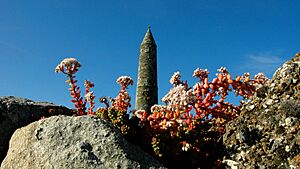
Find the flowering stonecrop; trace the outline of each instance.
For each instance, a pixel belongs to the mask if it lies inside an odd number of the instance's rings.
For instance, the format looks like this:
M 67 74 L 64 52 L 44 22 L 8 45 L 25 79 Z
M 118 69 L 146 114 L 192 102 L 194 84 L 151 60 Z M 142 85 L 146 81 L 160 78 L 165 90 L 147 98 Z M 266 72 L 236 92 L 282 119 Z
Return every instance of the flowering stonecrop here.
M 249 98 L 260 88 L 267 84 L 269 80 L 262 72 L 256 75 L 252 80 L 249 73 L 233 78 L 226 67 L 221 67 L 218 71 L 215 78 L 210 82 L 208 77 L 209 73 L 207 69 L 196 68 L 192 76 L 200 80 L 190 88 L 188 83 L 181 80 L 181 76 L 179 72 L 175 72 L 169 81 L 173 86 L 167 94 L 161 99 L 166 105 L 153 105 L 150 113 L 143 110 L 138 110 L 128 113 L 131 99 L 127 91 L 128 86 L 133 84 L 133 80 L 128 76 L 122 76 L 117 79 L 117 83 L 121 84 L 121 89 L 115 98 L 109 98 L 103 97 L 98 100 L 106 106 L 97 109 L 96 115 L 101 118 L 111 122 L 120 132 L 124 137 L 130 141 L 138 144 L 167 166 L 171 168 L 211 168 L 220 166 L 221 162 L 222 152 L 219 147 L 220 142 L 222 135 L 225 131 L 225 125 L 231 120 L 237 117 L 241 111 L 242 101 L 240 105 L 234 105 L 226 101 L 228 93 L 234 91 L 235 94 L 241 96 L 245 99 Z M 94 93 L 90 89 L 95 85 L 89 81 L 85 81 L 85 95 L 84 100 L 80 95 L 79 87 L 76 86 L 75 74 L 81 65 L 75 58 L 67 58 L 60 63 L 56 68 L 57 73 L 61 72 L 65 74 L 69 77 L 70 88 L 72 99 L 78 111 L 78 115 L 89 114 L 94 114 L 93 109 L 95 104 L 93 100 L 95 99 Z M 90 107 L 86 113 L 86 103 L 89 103 Z
M 94 83 L 90 82 L 92 81 L 86 80 L 84 84 L 85 86 L 85 90 L 86 94 L 85 95 L 85 105 L 87 101 L 88 102 L 89 102 L 90 107 L 89 108 L 87 114 L 91 115 L 95 115 L 95 111 L 94 113 L 93 109 L 95 106 L 95 102 L 93 101 L 95 98 L 94 92 L 89 90 L 93 87 L 94 87 Z
M 85 98 L 81 97 L 81 93 L 79 89 L 80 89 L 76 84 L 77 82 L 75 74 L 76 74 L 81 66 L 81 64 L 74 58 L 67 58 L 60 62 L 55 69 L 56 74 L 57 73 L 61 73 L 65 74 L 69 79 L 65 82 L 69 83 L 70 87 L 69 89 L 71 96 L 74 99 L 70 100 L 74 103 L 74 105 L 77 110 L 77 115 L 82 115 L 87 114 L 94 115 L 95 113 L 93 112 L 94 104 L 95 104 L 93 101 L 95 97 L 93 93 L 94 92 L 90 92 L 90 88 L 94 87 L 94 85 L 92 82 L 88 81 L 85 82 L 86 91 Z M 86 113 L 86 105 L 88 101 L 90 105 L 90 107 Z
M 115 81 L 121 85 L 121 89 L 118 94 L 116 98 L 110 98 L 109 100 L 105 97 L 101 97 L 99 101 L 104 104 L 105 104 L 105 108 L 98 108 L 96 114 L 96 115 L 113 123 L 113 124 L 116 128 L 120 130 L 120 131 L 125 137 L 135 131 L 129 129 L 131 129 L 132 128 L 129 119 L 129 114 L 127 114 L 127 111 L 130 106 L 131 108 L 130 100 L 131 102 L 131 98 L 129 95 L 127 91 L 127 89 L 129 85 L 133 85 L 133 81 L 131 77 L 127 76 L 121 76 Z M 110 104 L 109 102 L 110 99 Z
M 127 89 L 129 85 L 133 85 L 133 79 L 131 77 L 127 76 L 120 76 L 117 80 L 116 82 L 120 84 L 122 88 L 123 89 Z
M 170 81 L 169 82 L 174 85 L 177 85 L 181 83 L 180 79 L 181 77 L 180 72 L 175 72 L 170 79 Z
M 152 135 L 151 145 L 152 144 L 154 153 L 158 156 L 173 156 L 175 159 L 176 154 L 186 152 L 194 153 L 194 161 L 201 159 L 199 153 L 199 152 L 206 153 L 210 158 L 212 154 L 210 149 L 203 148 L 215 145 L 225 131 L 225 124 L 238 116 L 242 105 L 234 105 L 225 101 L 228 93 L 232 91 L 246 99 L 252 96 L 258 86 L 258 84 L 263 85 L 269 81 L 264 74 L 260 73 L 252 80 L 249 73 L 246 73 L 242 76 L 238 76 L 233 80 L 226 67 L 221 67 L 215 77 L 210 83 L 208 77 L 209 73 L 205 68 L 204 70 L 197 68 L 192 75 L 200 80 L 192 88 L 188 87 L 187 82 L 180 81 L 181 76 L 179 72 L 175 72 L 169 81 L 173 86 L 167 94 L 161 100 L 167 104 L 165 105 L 154 105 L 151 109 L 151 113 L 147 118 L 148 123 L 143 122 L 143 124 L 148 124 Z M 162 142 L 161 136 L 162 137 L 169 142 L 168 146 L 174 147 L 170 152 L 166 152 L 165 144 L 160 143 Z M 145 121 L 145 117 L 138 113 L 137 117 L 141 119 L 141 121 Z M 145 111 L 143 114 L 147 114 Z
M 126 112 L 129 107 L 131 107 L 130 100 L 131 102 L 131 98 L 126 90 L 129 85 L 133 85 L 133 81 L 131 77 L 127 76 L 122 76 L 117 79 L 117 84 L 118 82 L 121 86 L 121 89 L 118 95 L 115 99 L 112 100 L 112 107 L 120 111 Z
M 78 59 L 72 58 L 65 58 L 60 64 L 59 63 L 55 69 L 56 74 L 57 73 L 61 72 L 67 75 L 75 74 L 78 70 L 79 67 L 81 67 L 81 64 L 76 60 Z

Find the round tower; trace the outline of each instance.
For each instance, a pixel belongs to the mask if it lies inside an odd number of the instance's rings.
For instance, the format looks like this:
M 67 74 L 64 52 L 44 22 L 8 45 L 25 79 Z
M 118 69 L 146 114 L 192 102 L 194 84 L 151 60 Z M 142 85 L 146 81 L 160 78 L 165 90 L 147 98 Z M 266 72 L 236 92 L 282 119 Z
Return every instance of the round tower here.
M 146 110 L 147 113 L 150 113 L 150 110 L 152 106 L 158 102 L 158 97 L 157 76 L 157 47 L 155 43 L 155 41 L 151 32 L 150 27 L 148 27 L 148 29 L 144 37 L 140 47 L 140 53 L 138 71 L 137 87 L 136 92 L 136 104 L 135 106 L 136 110 Z

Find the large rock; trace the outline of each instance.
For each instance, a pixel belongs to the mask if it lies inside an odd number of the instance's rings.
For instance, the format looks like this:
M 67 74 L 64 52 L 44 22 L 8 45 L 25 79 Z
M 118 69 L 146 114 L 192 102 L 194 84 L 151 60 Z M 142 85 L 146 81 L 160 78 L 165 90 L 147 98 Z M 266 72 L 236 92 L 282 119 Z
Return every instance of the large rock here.
M 1 169 L 9 169 L 13 168 L 18 169 L 50 169 L 54 168 L 73 169 L 77 168 L 96 169 L 133 168 L 159 168 L 163 166 L 160 164 L 147 154 L 143 152 L 140 148 L 129 143 L 115 130 L 111 124 L 93 116 L 80 116 L 76 117 L 64 116 L 53 116 L 30 124 L 27 126 L 16 130 L 11 139 L 8 153 L 1 166 Z
M 300 63 L 299 54 L 296 57 L 282 65 L 275 73 L 272 79 L 266 87 L 264 87 L 262 91 L 266 91 L 266 93 L 261 92 L 250 99 L 248 103 L 243 107 L 241 116 L 228 124 L 223 139 L 224 144 L 227 150 L 227 161 L 234 162 L 241 168 L 295 168 L 300 167 L 300 90 Z
M 4 158 L 8 149 L 9 141 L 14 131 L 18 128 L 28 125 L 28 124 L 41 118 L 42 117 L 46 117 L 57 114 L 73 114 L 72 110 L 66 108 L 66 107 L 54 105 L 55 104 L 44 102 L 34 102 L 30 100 L 26 99 L 9 96 L 10 97 L 0 97 L 0 163 Z

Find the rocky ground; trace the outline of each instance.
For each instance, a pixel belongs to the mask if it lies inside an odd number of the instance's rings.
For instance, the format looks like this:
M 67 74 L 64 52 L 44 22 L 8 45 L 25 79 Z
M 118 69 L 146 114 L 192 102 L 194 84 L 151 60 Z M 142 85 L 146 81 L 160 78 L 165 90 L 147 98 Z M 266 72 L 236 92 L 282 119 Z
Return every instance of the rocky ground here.
M 225 158 L 239 168 L 300 168 L 300 91 L 300 62 L 299 55 L 291 60 L 284 63 L 275 73 L 273 77 L 267 86 L 262 86 L 256 95 L 244 106 L 241 114 L 238 118 L 227 125 L 223 140 L 227 155 Z

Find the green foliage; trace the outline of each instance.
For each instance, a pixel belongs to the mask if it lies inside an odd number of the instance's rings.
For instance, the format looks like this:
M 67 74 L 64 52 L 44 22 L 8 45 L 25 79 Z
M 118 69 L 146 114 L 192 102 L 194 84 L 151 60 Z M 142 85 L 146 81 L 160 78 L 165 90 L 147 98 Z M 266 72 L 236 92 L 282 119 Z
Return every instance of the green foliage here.
M 128 116 L 127 112 L 123 112 L 119 110 L 113 108 L 109 108 L 107 109 L 99 109 L 96 111 L 96 115 L 101 118 L 111 122 L 114 126 L 114 127 L 120 131 L 122 135 L 126 136 L 130 131 L 129 120 L 129 114 Z
M 142 129 L 139 124 L 139 119 L 135 117 L 131 117 L 131 119 L 129 115 L 126 111 L 122 111 L 117 109 L 113 107 L 108 107 L 110 108 L 99 108 L 96 112 L 96 116 L 107 121 L 111 122 L 115 128 L 119 131 L 124 138 L 133 143 L 137 144 L 142 141 L 142 133 L 141 129 Z

